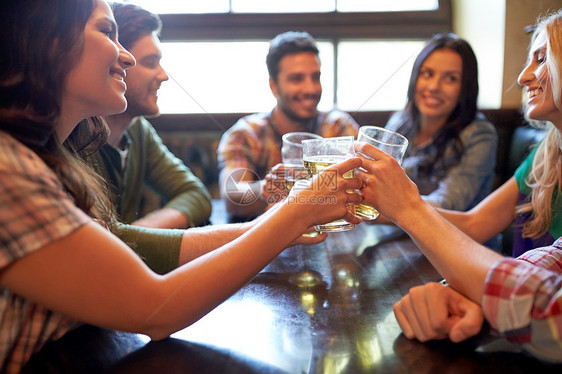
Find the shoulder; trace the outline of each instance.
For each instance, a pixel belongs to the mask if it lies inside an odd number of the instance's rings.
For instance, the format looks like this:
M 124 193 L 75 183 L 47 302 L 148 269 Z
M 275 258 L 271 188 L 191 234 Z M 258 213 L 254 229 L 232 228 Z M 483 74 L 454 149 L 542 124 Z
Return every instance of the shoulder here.
M 386 128 L 393 131 L 397 131 L 401 127 L 408 121 L 408 117 L 407 116 L 404 112 L 400 111 L 392 113 L 385 126 L 385 128 Z
M 229 132 L 241 131 L 255 133 L 259 132 L 259 130 L 268 125 L 269 117 L 269 113 L 255 113 L 243 117 L 238 120 L 228 131 Z
M 0 169 L 5 172 L 7 171 L 30 174 L 40 171 L 49 173 L 50 170 L 37 154 L 5 132 L 0 131 Z
M 321 113 L 322 117 L 319 130 L 320 134 L 326 137 L 349 135 L 353 135 L 355 136 L 359 128 L 358 124 L 350 114 L 339 110 L 333 110 L 329 112 Z
M 333 110 L 331 111 L 322 113 L 323 117 L 323 121 L 321 122 L 336 123 L 347 123 L 358 124 L 355 120 L 349 113 L 337 110 Z
M 145 118 L 141 116 L 135 119 L 131 125 L 127 130 L 127 133 L 129 133 L 129 135 L 134 134 L 144 134 L 156 131 L 151 123 Z
M 245 116 L 240 119 L 222 135 L 220 143 L 225 144 L 225 143 L 238 142 L 242 139 L 249 139 L 260 138 L 267 129 L 268 127 L 269 113 L 257 113 Z
M 484 137 L 497 141 L 498 135 L 495 126 L 484 117 L 477 116 L 474 121 L 469 124 L 461 131 L 460 136 L 461 140 L 465 141 L 469 141 L 474 138 L 479 138 L 480 140 Z

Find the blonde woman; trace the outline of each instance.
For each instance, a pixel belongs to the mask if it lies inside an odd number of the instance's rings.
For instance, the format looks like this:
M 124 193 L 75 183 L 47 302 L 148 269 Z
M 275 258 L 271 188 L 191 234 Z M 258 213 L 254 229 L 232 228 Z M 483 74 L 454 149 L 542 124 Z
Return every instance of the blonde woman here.
M 485 318 L 498 332 L 530 353 L 544 360 L 562 362 L 562 237 L 545 247 L 529 250 L 516 259 L 504 257 L 479 244 L 459 230 L 419 197 L 417 188 L 393 158 L 367 144 L 358 144 L 356 150 L 375 159 L 363 158 L 363 166 L 369 173 L 361 173 L 365 186 L 362 190 L 365 200 L 370 201 L 381 213 L 408 232 L 426 256 L 449 283 L 449 288 L 433 282 L 414 288 L 393 308 L 405 336 L 422 340 L 449 338 L 453 341 L 461 341 L 479 332 Z M 560 194 L 562 111 L 561 85 L 562 61 L 562 10 L 538 23 L 532 38 L 528 63 L 519 77 L 519 83 L 527 88 L 526 114 L 529 118 L 550 123 L 551 128 L 545 140 L 530 157 L 534 159 L 527 183 L 530 185 L 532 202 L 517 205 L 520 192 L 516 175 L 469 214 L 470 220 L 465 227 L 459 220 L 453 222 L 481 241 L 513 221 L 516 205 L 518 214 L 532 213 L 521 229 L 524 236 L 536 238 L 549 231 L 558 212 L 558 198 Z

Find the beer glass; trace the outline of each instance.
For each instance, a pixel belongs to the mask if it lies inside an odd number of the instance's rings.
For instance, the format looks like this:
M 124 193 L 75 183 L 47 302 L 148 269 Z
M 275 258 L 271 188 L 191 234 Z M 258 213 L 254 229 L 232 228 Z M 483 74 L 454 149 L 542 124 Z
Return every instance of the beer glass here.
M 308 140 L 303 140 L 303 157 L 304 165 L 308 172 L 309 177 L 311 178 L 330 166 L 352 156 L 355 154 L 353 146 L 354 140 L 353 136 L 344 136 L 342 137 L 337 137 Z M 324 232 L 345 231 L 354 227 L 354 224 L 350 223 L 343 219 L 341 219 L 322 225 L 315 226 L 315 230 Z M 329 173 L 323 173 L 320 177 L 316 179 L 315 183 L 334 183 L 336 179 L 336 175 Z M 355 206 L 349 203 L 348 210 L 355 215 Z M 343 176 L 350 178 L 354 176 L 354 170 L 351 170 Z
M 404 155 L 408 145 L 408 140 L 402 135 L 387 129 L 375 126 L 363 126 L 360 127 L 357 139 L 358 142 L 365 142 L 370 144 L 388 154 L 401 164 Z M 363 203 L 356 206 L 356 216 L 364 220 L 373 220 L 377 218 L 379 213 L 372 205 L 364 201 Z M 362 155 L 368 158 L 368 156 Z
M 303 163 L 303 152 L 302 141 L 309 139 L 322 139 L 321 135 L 305 132 L 290 132 L 292 133 L 287 133 L 282 136 L 282 147 L 281 151 L 282 155 L 282 160 L 284 167 L 284 177 L 287 190 L 291 190 L 296 180 L 307 179 L 308 175 Z

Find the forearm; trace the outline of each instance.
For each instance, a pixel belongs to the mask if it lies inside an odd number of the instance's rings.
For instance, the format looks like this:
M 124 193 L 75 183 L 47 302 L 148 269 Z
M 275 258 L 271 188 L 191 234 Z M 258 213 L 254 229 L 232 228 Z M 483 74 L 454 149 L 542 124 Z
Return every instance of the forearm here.
M 180 265 L 187 263 L 232 241 L 248 231 L 258 221 L 253 221 L 248 223 L 238 224 L 229 224 L 208 226 L 199 228 L 192 228 L 184 231 L 179 258 Z
M 502 257 L 498 254 L 476 243 L 446 220 L 432 207 L 420 201 L 416 208 L 409 211 L 397 220 L 397 224 L 406 231 L 441 275 L 446 278 L 450 285 L 477 303 L 481 303 L 485 279 L 487 274 L 493 263 Z
M 519 191 L 515 178 L 513 176 L 509 181 L 496 190 L 475 207 L 467 212 L 462 212 L 438 209 L 439 213 L 459 229 L 478 242 L 482 243 L 490 239 L 501 232 L 512 223 L 515 216 L 515 208 Z
M 211 196 L 202 183 L 193 183 L 188 184 L 187 182 L 184 186 L 187 190 L 176 195 L 168 201 L 164 207 L 176 210 L 182 213 L 186 218 L 189 225 L 193 227 L 200 225 L 209 219 L 212 211 Z
M 137 220 L 130 224 L 133 225 L 145 227 L 150 228 L 159 228 L 180 229 L 184 229 L 189 227 L 189 223 L 187 217 L 181 212 L 177 210 L 172 208 L 168 208 L 164 207 L 164 208 L 156 210 Z
M 174 297 L 166 298 L 148 321 L 152 336 L 163 337 L 179 328 L 189 325 L 204 315 L 248 282 L 275 257 L 308 227 L 300 222 L 293 222 L 291 214 L 286 212 L 292 208 L 285 206 L 283 212 L 273 215 L 268 220 L 261 220 L 253 227 L 244 234 L 225 245 L 210 253 L 203 255 L 165 276 L 166 288 L 173 291 Z M 283 236 L 271 241 L 271 234 L 280 227 L 286 228 Z M 188 304 L 192 312 L 188 314 L 184 313 Z

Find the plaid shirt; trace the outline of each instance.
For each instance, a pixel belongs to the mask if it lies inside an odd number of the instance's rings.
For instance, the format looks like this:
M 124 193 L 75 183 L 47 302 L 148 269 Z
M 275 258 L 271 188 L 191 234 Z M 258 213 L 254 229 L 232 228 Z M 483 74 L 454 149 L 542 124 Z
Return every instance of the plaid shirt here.
M 36 154 L 4 132 L 0 132 L 0 269 L 4 269 L 15 261 L 71 233 L 89 221 L 89 217 L 76 207 L 64 190 L 58 179 Z M 77 324 L 75 321 L 47 309 L 14 293 L 6 288 L 0 287 L 0 365 L 3 372 L 19 372 L 33 353 L 38 351 L 47 341 L 57 339 Z
M 246 116 L 242 118 L 226 132 L 222 136 L 217 152 L 219 170 L 244 168 L 255 172 L 258 178 L 263 179 L 272 167 L 282 162 L 281 152 L 282 142 L 282 137 L 271 118 L 271 113 L 260 113 Z M 332 111 L 328 113 L 320 113 L 315 119 L 303 127 L 300 131 L 315 133 L 325 137 L 350 136 L 356 137 L 359 126 L 349 114 L 339 111 Z
M 493 266 L 488 274 L 484 290 L 483 307 L 484 315 L 493 328 L 504 335 L 507 340 L 520 344 L 528 351 L 538 357 L 551 361 L 562 362 L 562 236 L 551 246 L 539 248 L 527 252 L 516 259 L 506 258 L 499 261 Z

